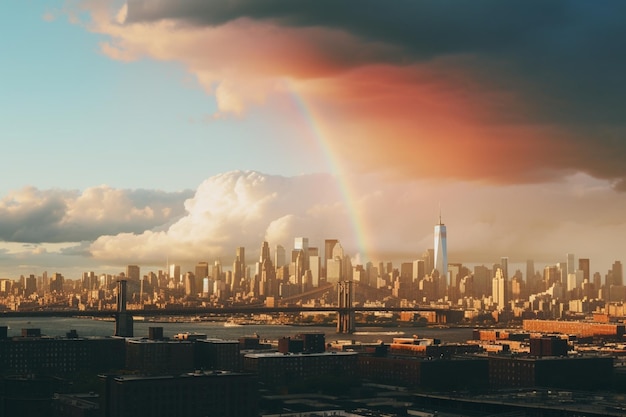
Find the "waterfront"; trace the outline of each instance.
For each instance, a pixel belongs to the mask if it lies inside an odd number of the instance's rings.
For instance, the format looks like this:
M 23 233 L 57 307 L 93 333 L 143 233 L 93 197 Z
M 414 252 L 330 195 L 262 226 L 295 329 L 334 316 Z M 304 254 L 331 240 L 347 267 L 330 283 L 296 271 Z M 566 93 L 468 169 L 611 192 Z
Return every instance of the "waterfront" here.
M 354 334 L 336 334 L 335 327 L 325 326 L 268 325 L 255 324 L 232 326 L 225 326 L 224 322 L 197 321 L 177 322 L 158 322 L 134 321 L 134 336 L 139 337 L 147 337 L 149 327 L 163 327 L 165 337 L 172 337 L 176 334 L 185 332 L 205 334 L 209 337 L 224 339 L 236 339 L 240 337 L 257 335 L 263 339 L 274 340 L 284 336 L 293 336 L 299 333 L 308 332 L 321 332 L 325 333 L 327 341 L 340 340 L 353 340 L 361 342 L 373 342 L 380 341 L 388 343 L 395 337 L 411 337 L 415 335 L 421 338 L 436 338 L 444 342 L 463 342 L 472 338 L 472 328 L 461 328 L 421 327 L 417 328 L 397 327 L 368 327 L 358 328 Z M 8 326 L 8 337 L 20 336 L 22 328 L 39 328 L 43 335 L 54 337 L 59 336 L 64 336 L 71 330 L 76 330 L 80 337 L 99 336 L 113 336 L 115 326 L 113 321 L 96 320 L 88 318 L 58 317 L 21 317 L 0 319 L 0 325 Z

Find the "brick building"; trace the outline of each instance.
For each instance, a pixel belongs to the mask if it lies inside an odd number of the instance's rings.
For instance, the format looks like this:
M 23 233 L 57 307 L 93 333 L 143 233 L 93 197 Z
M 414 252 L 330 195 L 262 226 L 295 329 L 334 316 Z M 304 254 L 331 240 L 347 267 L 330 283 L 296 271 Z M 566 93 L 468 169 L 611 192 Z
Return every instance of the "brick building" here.
M 248 417 L 258 415 L 258 399 L 256 378 L 251 375 L 235 373 L 214 372 L 197 372 L 174 376 L 149 376 L 121 375 L 103 376 L 103 407 L 106 417 L 134 417 L 138 416 L 167 417 L 174 416 L 197 417 L 211 416 L 216 417 Z

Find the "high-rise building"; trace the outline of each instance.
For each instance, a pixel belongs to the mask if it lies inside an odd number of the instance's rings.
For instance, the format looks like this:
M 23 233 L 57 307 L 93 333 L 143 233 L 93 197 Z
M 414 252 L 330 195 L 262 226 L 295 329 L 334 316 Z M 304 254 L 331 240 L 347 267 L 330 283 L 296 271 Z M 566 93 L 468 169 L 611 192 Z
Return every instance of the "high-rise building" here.
M 326 239 L 325 242 L 324 263 L 325 266 L 326 264 L 329 259 L 333 259 L 333 252 L 334 246 L 340 242 L 336 239 Z
M 558 268 L 554 265 L 549 265 L 544 268 L 543 280 L 544 278 L 545 287 L 548 288 L 554 284 L 554 283 L 559 282 Z
M 501 268 L 497 268 L 495 276 L 492 281 L 492 299 L 497 305 L 499 309 L 504 309 L 506 306 L 508 301 L 507 296 L 507 281 Z
M 327 278 L 327 282 L 336 282 L 341 281 L 346 279 L 344 272 L 344 267 L 345 259 L 343 249 L 340 243 L 337 242 L 333 247 L 332 256 L 326 263 Z
M 424 260 L 423 259 L 421 260 L 417 260 L 413 261 L 412 277 L 413 281 L 417 281 L 423 279 L 426 273 Z
M 443 283 L 447 287 L 449 283 L 447 282 L 448 270 L 447 247 L 447 235 L 446 226 L 442 222 L 440 213 L 439 222 L 434 229 L 434 268 L 438 271 Z
M 54 273 L 50 279 L 50 283 L 49 286 L 50 292 L 54 292 L 56 291 L 58 295 L 59 294 L 63 293 L 64 279 L 63 275 L 59 273 Z
M 314 287 L 318 287 L 320 282 L 320 258 L 318 255 L 314 255 L 309 257 L 309 264 L 312 280 L 312 286 Z
M 25 289 L 24 293 L 25 297 L 27 297 L 33 294 L 37 291 L 37 279 L 34 274 L 30 274 L 30 275 L 25 281 Z
M 129 281 L 132 281 L 139 282 L 140 278 L 140 267 L 137 265 L 128 265 L 126 271 L 126 276 Z
M 260 254 L 259 264 L 260 263 L 262 264 L 264 260 L 269 259 L 271 260 L 270 256 L 270 252 L 269 245 L 267 241 L 263 241 Z
M 305 271 L 309 269 L 309 239 L 305 237 L 296 237 L 294 241 L 294 250 L 302 252 L 302 270 Z
M 492 273 L 490 269 L 484 265 L 474 267 L 474 293 L 477 297 L 490 295 L 492 291 L 491 285 Z
M 239 290 L 241 285 L 242 280 L 245 278 L 246 272 L 245 248 L 243 247 L 238 247 L 236 250 L 235 258 L 233 262 L 232 279 L 231 285 L 231 289 L 235 291 Z
M 181 279 L 180 265 L 173 264 L 169 264 L 169 276 L 171 280 L 172 278 L 175 282 L 179 282 Z
M 567 274 L 569 277 L 569 274 L 574 274 L 576 270 L 575 263 L 575 258 L 574 254 L 570 253 L 569 253 L 565 256 L 567 256 Z
M 196 277 L 198 277 L 202 279 L 209 276 L 209 266 L 208 262 L 198 262 L 195 268 L 195 273 Z
M 590 271 L 590 260 L 587 258 L 579 258 L 578 265 L 578 269 L 583 271 L 583 280 L 586 280 L 590 281 L 590 276 L 591 278 Z
M 422 258 L 424 261 L 425 274 L 430 275 L 435 267 L 434 266 L 434 249 L 428 249 L 423 253 Z
M 196 295 L 196 286 L 195 277 L 193 273 L 192 272 L 188 272 L 184 275 L 185 295 L 189 296 L 193 296 Z
M 274 266 L 277 267 L 281 267 L 285 265 L 286 261 L 286 255 L 285 248 L 281 245 L 277 245 L 275 249 L 275 259 Z
M 214 281 L 217 281 L 222 280 L 222 269 L 221 262 L 218 258 L 214 263 L 213 268 L 212 266 L 211 276 Z
M 500 268 L 502 269 L 502 273 L 505 279 L 509 279 L 508 266 L 508 261 L 509 261 L 508 257 L 501 257 L 501 259 Z
M 608 284 L 610 285 L 621 286 L 623 285 L 623 269 L 622 265 L 620 261 L 615 261 L 613 265 L 612 266 L 612 281 Z
M 529 285 L 534 276 L 536 271 L 535 272 L 534 260 L 530 259 L 526 261 L 526 281 Z
M 195 268 L 195 279 L 194 290 L 197 292 L 202 292 L 204 278 L 209 277 L 209 266 L 208 262 L 198 262 Z

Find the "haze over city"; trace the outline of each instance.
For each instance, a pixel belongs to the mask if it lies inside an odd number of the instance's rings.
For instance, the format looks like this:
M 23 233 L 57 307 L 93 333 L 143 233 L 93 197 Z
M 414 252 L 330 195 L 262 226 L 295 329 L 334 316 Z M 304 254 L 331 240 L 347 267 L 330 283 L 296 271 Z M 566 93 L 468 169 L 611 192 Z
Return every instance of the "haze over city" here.
M 0 175 L 0 278 L 12 278 L 47 270 L 75 278 L 83 271 L 121 272 L 127 264 L 164 267 L 167 261 L 192 265 L 199 260 L 231 262 L 236 247 L 245 246 L 254 259 L 262 241 L 291 248 L 295 236 L 308 236 L 313 246 L 335 237 L 356 261 L 412 261 L 433 245 L 433 228 L 441 210 L 447 227 L 449 262 L 490 264 L 505 256 L 514 264 L 533 258 L 538 265 L 565 261 L 566 252 L 591 260 L 591 270 L 605 274 L 615 260 L 626 261 L 626 176 L 623 102 L 626 59 L 620 46 L 625 33 L 623 3 L 511 1 L 455 2 L 436 1 L 358 2 L 235 2 L 118 0 L 9 2 L 0 16 L 1 40 L 0 139 L 3 145 Z

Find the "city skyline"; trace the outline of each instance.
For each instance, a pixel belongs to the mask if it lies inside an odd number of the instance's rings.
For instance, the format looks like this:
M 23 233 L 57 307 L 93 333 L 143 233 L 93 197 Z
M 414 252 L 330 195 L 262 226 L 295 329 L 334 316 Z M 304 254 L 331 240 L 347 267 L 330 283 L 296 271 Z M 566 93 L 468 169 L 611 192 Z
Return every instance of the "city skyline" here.
M 539 265 L 564 261 L 566 252 L 591 260 L 591 269 L 604 275 L 616 260 L 626 260 L 624 120 L 620 105 L 625 87 L 621 81 L 626 65 L 617 40 L 622 38 L 625 6 L 615 2 L 593 5 L 581 2 L 510 2 L 502 6 L 488 0 L 475 5 L 400 1 L 391 6 L 370 1 L 330 6 L 319 2 L 257 4 L 248 0 L 229 5 L 192 0 L 174 3 L 143 0 L 45 1 L 36 4 L 11 1 L 2 17 L 3 51 L 0 135 L 4 156 L 0 171 L 0 278 L 57 271 L 75 277 L 82 271 L 122 271 L 127 264 L 164 265 L 168 257 L 181 263 L 235 256 L 237 246 L 256 251 L 263 240 L 290 248 L 296 236 L 308 236 L 313 243 L 336 237 L 356 262 L 413 260 L 431 246 L 440 202 L 448 230 L 448 261 L 489 265 L 506 255 L 514 265 L 531 258 Z

